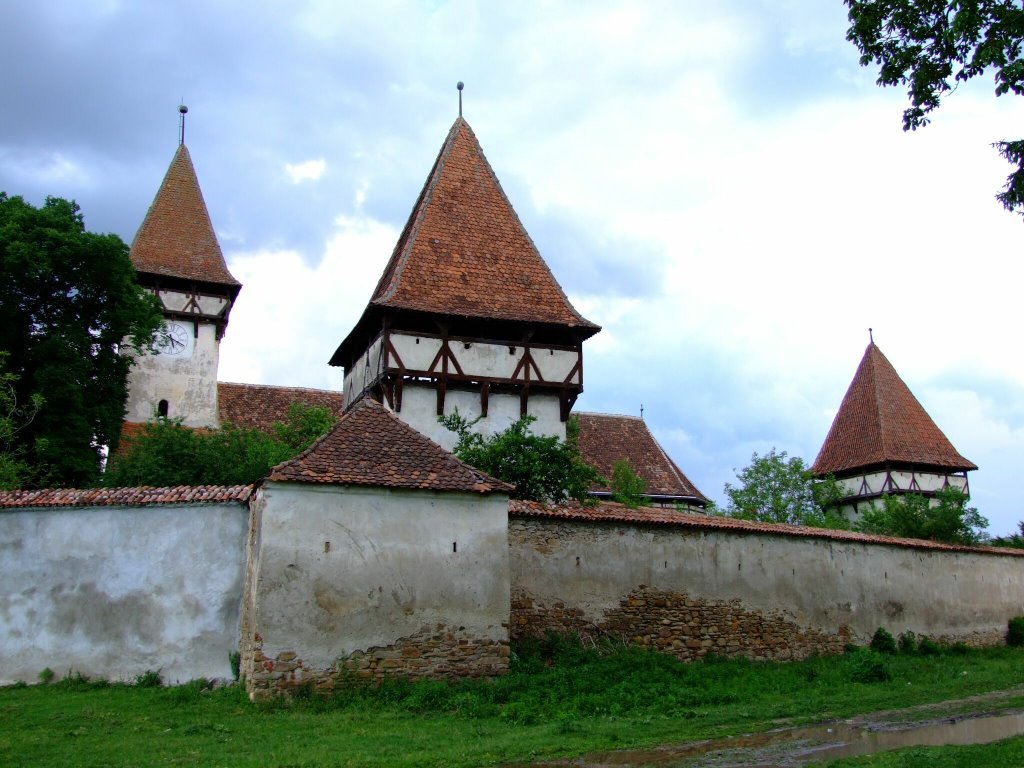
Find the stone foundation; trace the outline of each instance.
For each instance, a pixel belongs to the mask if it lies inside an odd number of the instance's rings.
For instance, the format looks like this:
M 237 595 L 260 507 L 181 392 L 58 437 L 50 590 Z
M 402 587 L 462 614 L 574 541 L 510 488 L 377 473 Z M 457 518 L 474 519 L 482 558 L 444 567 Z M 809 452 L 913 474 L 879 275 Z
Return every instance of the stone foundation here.
M 561 602 L 545 605 L 520 592 L 512 601 L 511 628 L 513 643 L 529 637 L 543 637 L 546 632 L 574 633 L 585 639 L 608 637 L 638 646 L 671 654 L 682 660 L 695 660 L 710 654 L 726 656 L 743 656 L 757 660 L 789 660 L 802 659 L 814 654 L 840 654 L 851 639 L 849 631 L 843 627 L 833 634 L 800 627 L 780 614 L 744 609 L 740 600 L 722 601 L 704 600 L 684 594 L 651 589 L 641 585 L 621 601 L 618 607 L 605 613 L 598 621 L 588 619 L 580 609 L 570 607 Z
M 429 679 L 456 679 L 497 676 L 507 671 L 510 653 L 509 643 L 470 638 L 439 623 L 433 630 L 426 628 L 420 632 L 400 639 L 394 644 L 357 651 L 338 659 L 328 669 L 318 668 L 308 664 L 294 651 L 281 651 L 271 657 L 263 653 L 263 640 L 257 635 L 245 661 L 246 687 L 251 697 L 256 699 L 289 692 L 296 688 L 310 685 L 325 693 L 351 682 L 378 684 L 386 679 L 424 680 Z

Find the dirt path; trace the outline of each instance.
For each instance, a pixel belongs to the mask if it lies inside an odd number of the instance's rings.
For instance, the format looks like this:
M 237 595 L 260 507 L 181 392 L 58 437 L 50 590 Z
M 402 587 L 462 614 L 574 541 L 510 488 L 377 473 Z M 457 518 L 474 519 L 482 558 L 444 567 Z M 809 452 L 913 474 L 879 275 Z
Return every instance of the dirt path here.
M 907 746 L 985 743 L 1024 733 L 1024 710 L 1005 707 L 1007 701 L 1024 695 L 1024 687 L 958 699 L 870 713 L 839 721 L 831 721 L 806 726 L 777 728 L 764 732 L 643 749 L 594 753 L 577 758 L 531 764 L 537 766 L 588 768 L 656 766 L 662 768 L 705 766 L 712 768 L 749 768 L 770 767 L 793 768 L 813 762 L 885 751 Z

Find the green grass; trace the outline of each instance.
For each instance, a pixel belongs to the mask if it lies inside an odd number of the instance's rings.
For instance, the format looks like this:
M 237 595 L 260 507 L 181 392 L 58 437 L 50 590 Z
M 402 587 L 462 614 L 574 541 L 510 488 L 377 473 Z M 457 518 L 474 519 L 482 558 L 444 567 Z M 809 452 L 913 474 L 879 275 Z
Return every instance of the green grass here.
M 858 768 L 862 766 L 877 768 L 1006 768 L 1013 766 L 1024 766 L 1024 737 L 1018 737 L 990 744 L 967 746 L 933 747 L 919 747 L 903 749 L 871 756 L 852 758 L 819 764 L 828 768 Z
M 563 638 L 518 649 L 509 674 L 494 681 L 404 684 L 392 681 L 377 689 L 353 687 L 329 699 L 308 698 L 262 706 L 251 705 L 239 687 L 208 690 L 200 682 L 173 688 L 112 685 L 76 680 L 0 689 L 0 766 L 397 766 L 426 765 L 479 766 L 714 737 L 938 701 L 1024 685 L 1024 650 L 1003 648 L 956 655 L 880 657 L 868 651 L 789 664 L 715 660 L 685 665 L 668 656 L 619 647 L 586 650 Z M 864 668 L 881 663 L 889 680 L 860 683 Z

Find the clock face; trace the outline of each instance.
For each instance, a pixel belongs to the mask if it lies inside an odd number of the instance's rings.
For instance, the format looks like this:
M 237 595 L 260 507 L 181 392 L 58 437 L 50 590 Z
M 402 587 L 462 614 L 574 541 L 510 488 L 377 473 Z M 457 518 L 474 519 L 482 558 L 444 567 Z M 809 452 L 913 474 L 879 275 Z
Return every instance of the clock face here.
M 188 331 L 183 325 L 169 320 L 165 325 L 164 331 L 158 345 L 160 352 L 166 355 L 179 355 L 185 352 L 189 349 L 189 338 Z

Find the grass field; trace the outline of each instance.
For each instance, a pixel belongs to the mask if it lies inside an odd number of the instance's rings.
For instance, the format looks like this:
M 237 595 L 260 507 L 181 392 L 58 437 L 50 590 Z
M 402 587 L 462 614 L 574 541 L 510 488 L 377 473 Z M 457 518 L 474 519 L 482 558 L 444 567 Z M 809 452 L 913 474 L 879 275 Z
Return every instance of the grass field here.
M 863 650 L 841 656 L 784 664 L 714 660 L 686 665 L 664 655 L 617 647 L 584 650 L 570 640 L 554 639 L 517 650 L 510 673 L 494 681 L 404 684 L 392 681 L 377 689 L 351 688 L 329 699 L 301 698 L 271 705 L 253 706 L 238 686 L 209 690 L 202 681 L 173 688 L 115 685 L 70 678 L 51 684 L 0 688 L 0 766 L 474 766 L 523 762 L 604 750 L 708 738 L 944 700 L 1024 686 L 1024 650 L 1004 648 L 927 656 L 912 655 L 882 656 Z M 851 761 L 843 765 L 982 765 L 986 762 L 942 762 L 951 751 L 910 750 L 891 757 L 908 762 L 874 763 Z M 1007 750 L 997 765 L 1017 765 L 1024 740 L 1013 740 L 987 750 Z M 1024 705 L 1024 691 L 1000 705 Z

